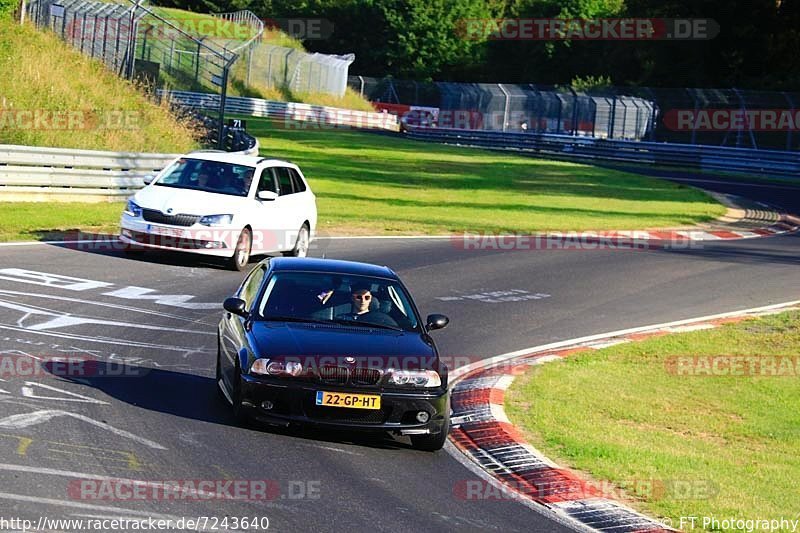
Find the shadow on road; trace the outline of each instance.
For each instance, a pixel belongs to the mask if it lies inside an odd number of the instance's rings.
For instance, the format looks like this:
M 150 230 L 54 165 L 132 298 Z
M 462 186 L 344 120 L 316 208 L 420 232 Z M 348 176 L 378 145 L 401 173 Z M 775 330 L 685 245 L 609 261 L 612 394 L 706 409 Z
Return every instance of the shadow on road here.
M 87 376 L 57 376 L 99 390 L 111 397 L 136 407 L 187 419 L 228 426 L 238 427 L 232 414 L 230 405 L 222 396 L 214 379 L 210 377 L 132 365 L 111 364 L 99 360 L 85 366 Z M 383 449 L 411 449 L 409 444 L 381 432 L 374 434 L 349 431 L 294 427 L 284 428 L 250 421 L 240 431 L 262 431 L 305 439 L 335 443 L 344 443 Z

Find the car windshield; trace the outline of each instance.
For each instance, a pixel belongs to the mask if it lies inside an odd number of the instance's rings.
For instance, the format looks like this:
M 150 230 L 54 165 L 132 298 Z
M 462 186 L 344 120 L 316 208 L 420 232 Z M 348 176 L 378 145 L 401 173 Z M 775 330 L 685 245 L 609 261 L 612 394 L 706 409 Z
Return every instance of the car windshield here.
M 269 279 L 258 306 L 258 320 L 338 324 L 359 327 L 409 331 L 418 331 L 419 321 L 409 297 L 400 283 L 394 280 L 362 276 L 304 272 L 277 272 Z
M 176 188 L 197 190 L 214 193 L 238 196 L 247 196 L 255 170 L 253 167 L 222 162 L 187 158 L 181 158 L 165 170 L 154 185 Z

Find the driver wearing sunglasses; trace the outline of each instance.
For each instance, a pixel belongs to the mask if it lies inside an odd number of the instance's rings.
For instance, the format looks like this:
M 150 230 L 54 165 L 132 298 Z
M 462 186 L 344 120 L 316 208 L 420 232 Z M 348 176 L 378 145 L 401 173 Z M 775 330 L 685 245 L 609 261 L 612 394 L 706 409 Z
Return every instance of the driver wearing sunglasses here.
M 359 315 L 368 313 L 372 297 L 370 290 L 366 288 L 354 288 L 351 293 L 352 315 Z
M 397 327 L 397 323 L 388 315 L 376 309 L 369 309 L 372 303 L 374 298 L 368 285 L 358 285 L 354 284 L 351 288 L 350 302 L 351 304 L 351 312 L 339 317 L 349 320 L 354 320 L 376 325 L 384 325 L 392 327 Z

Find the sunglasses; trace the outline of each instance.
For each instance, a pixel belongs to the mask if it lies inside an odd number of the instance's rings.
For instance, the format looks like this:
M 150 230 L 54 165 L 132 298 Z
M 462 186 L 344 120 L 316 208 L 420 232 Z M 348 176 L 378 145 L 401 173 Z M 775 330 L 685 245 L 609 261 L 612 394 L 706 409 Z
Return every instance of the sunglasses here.
M 368 294 L 362 295 L 354 295 L 356 294 L 352 295 L 353 298 L 359 300 L 365 300 L 367 301 L 371 299 L 373 297 L 372 296 Z

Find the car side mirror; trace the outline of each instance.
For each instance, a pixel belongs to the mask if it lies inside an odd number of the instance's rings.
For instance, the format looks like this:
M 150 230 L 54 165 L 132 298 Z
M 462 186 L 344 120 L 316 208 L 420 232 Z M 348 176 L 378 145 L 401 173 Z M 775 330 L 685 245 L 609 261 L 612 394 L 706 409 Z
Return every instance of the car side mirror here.
M 273 201 L 277 199 L 279 195 L 272 191 L 268 191 L 259 191 L 257 194 L 257 199 L 264 201 Z
M 231 313 L 242 317 L 246 318 L 250 315 L 246 309 L 246 302 L 239 298 L 232 297 L 227 299 L 223 302 L 223 306 L 225 310 Z
M 444 329 L 449 323 L 449 319 L 447 316 L 440 314 L 432 314 L 427 316 L 427 320 L 426 329 L 430 330 Z
M 148 174 L 143 177 L 143 181 L 145 185 L 148 185 L 152 183 L 155 179 L 156 175 L 154 174 Z

